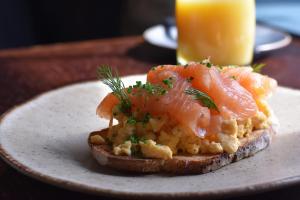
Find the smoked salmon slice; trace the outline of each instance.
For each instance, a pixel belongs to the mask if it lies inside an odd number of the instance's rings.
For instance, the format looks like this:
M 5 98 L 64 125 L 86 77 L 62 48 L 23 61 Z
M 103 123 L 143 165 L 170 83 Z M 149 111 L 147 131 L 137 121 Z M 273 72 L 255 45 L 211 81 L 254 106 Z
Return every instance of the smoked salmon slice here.
M 254 72 L 252 67 L 226 67 L 222 68 L 222 76 L 225 76 L 234 78 L 238 83 L 252 94 L 254 98 L 260 99 L 261 98 L 266 98 L 271 94 L 273 93 L 277 86 L 277 81 L 267 76 L 262 75 L 258 73 Z
M 259 100 L 263 100 L 273 92 L 277 85 L 276 81 L 268 77 L 255 73 L 249 67 L 238 67 L 234 68 L 226 67 L 221 69 L 206 63 L 190 63 L 184 66 L 172 65 L 164 65 L 158 66 L 148 72 L 147 77 L 147 83 L 143 84 L 139 81 L 134 85 L 124 89 L 131 103 L 129 112 L 138 117 L 140 113 L 148 113 L 153 117 L 166 116 L 187 129 L 192 133 L 200 137 L 204 137 L 208 132 L 217 132 L 220 128 L 222 120 L 236 119 L 237 120 L 244 120 L 254 117 L 258 111 Z M 101 117 L 111 119 L 113 109 L 120 104 L 120 100 L 113 93 L 109 93 L 102 101 L 97 109 L 97 114 Z M 215 109 L 206 105 L 208 100 L 216 106 Z M 192 90 L 198 92 L 199 96 L 186 92 Z
M 164 70 L 170 70 L 178 72 L 182 77 L 190 81 L 193 87 L 208 94 L 214 101 L 218 107 L 222 116 L 225 118 L 234 118 L 242 120 L 253 116 L 257 111 L 257 107 L 255 101 L 252 96 L 251 93 L 244 88 L 236 81 L 226 76 L 222 76 L 217 68 L 213 66 L 209 67 L 199 63 L 190 63 L 189 65 L 183 66 L 176 66 L 172 65 L 160 66 L 156 69 L 149 72 L 147 78 L 149 82 L 155 81 L 155 77 L 154 74 Z

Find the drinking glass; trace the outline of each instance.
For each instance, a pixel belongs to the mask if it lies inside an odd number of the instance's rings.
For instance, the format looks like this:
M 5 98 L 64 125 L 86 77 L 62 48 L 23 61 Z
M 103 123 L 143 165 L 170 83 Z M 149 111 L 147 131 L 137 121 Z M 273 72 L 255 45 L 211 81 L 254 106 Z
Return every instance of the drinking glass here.
M 176 0 L 176 20 L 178 31 L 178 37 L 177 60 L 180 64 L 185 64 L 190 61 L 200 61 L 206 58 L 210 57 L 211 62 L 218 65 L 246 65 L 252 63 L 254 49 L 255 35 L 255 0 Z

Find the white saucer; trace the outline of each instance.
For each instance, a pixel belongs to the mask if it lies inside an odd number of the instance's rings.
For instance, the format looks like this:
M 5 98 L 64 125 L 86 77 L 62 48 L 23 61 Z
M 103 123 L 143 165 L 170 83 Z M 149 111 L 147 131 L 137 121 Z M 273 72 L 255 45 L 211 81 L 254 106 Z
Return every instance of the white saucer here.
M 291 42 L 291 36 L 287 33 L 278 30 L 262 25 L 257 24 L 256 29 L 255 52 L 256 54 L 261 53 L 267 52 L 285 47 Z M 144 39 L 151 44 L 157 46 L 170 49 L 177 49 L 177 29 L 175 25 L 170 26 L 167 34 L 165 26 L 161 25 L 157 25 L 147 29 L 143 34 Z

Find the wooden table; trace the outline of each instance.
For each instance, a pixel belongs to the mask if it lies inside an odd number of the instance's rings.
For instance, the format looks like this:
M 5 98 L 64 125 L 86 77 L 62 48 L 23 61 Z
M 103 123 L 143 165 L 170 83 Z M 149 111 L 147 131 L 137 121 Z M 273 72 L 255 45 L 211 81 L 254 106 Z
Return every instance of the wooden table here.
M 42 92 L 47 91 L 68 84 L 95 79 L 95 71 L 98 65 L 107 64 L 118 68 L 120 75 L 144 73 L 155 65 L 168 63 L 172 64 L 176 63 L 175 51 L 158 48 L 145 43 L 141 37 L 125 37 L 121 38 L 89 41 L 64 44 L 58 44 L 46 46 L 36 46 L 28 48 L 7 50 L 0 51 L 0 114 L 4 113 L 8 109 L 29 99 Z M 104 197 L 96 197 L 69 191 L 45 184 L 25 176 L 10 167 L 0 159 L 0 199 L 10 200 L 17 199 L 29 200 L 42 199 L 54 199 L 58 197 L 66 199 L 104 199 Z M 292 44 L 285 48 L 271 53 L 267 55 L 261 55 L 255 59 L 255 62 L 262 62 L 268 65 L 262 72 L 277 79 L 279 84 L 296 88 L 300 88 L 300 39 L 294 38 Z M 275 199 L 273 198 L 285 199 L 288 195 L 290 199 L 300 199 L 300 184 L 294 186 L 273 191 L 234 199 Z

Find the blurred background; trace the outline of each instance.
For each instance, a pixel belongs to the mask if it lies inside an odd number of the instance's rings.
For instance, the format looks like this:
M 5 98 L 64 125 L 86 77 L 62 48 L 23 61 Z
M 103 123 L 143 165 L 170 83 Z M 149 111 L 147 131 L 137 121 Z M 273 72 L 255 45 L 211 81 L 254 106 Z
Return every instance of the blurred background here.
M 0 0 L 0 49 L 7 48 L 20 47 L 32 45 L 84 40 L 132 35 L 136 35 L 140 34 L 149 26 L 162 23 L 167 16 L 172 16 L 174 13 L 175 0 L 112 0 L 108 1 L 92 0 L 85 1 L 81 0 L 20 0 Z M 295 35 L 300 35 L 300 0 L 257 0 L 257 19 L 272 26 L 285 30 Z

